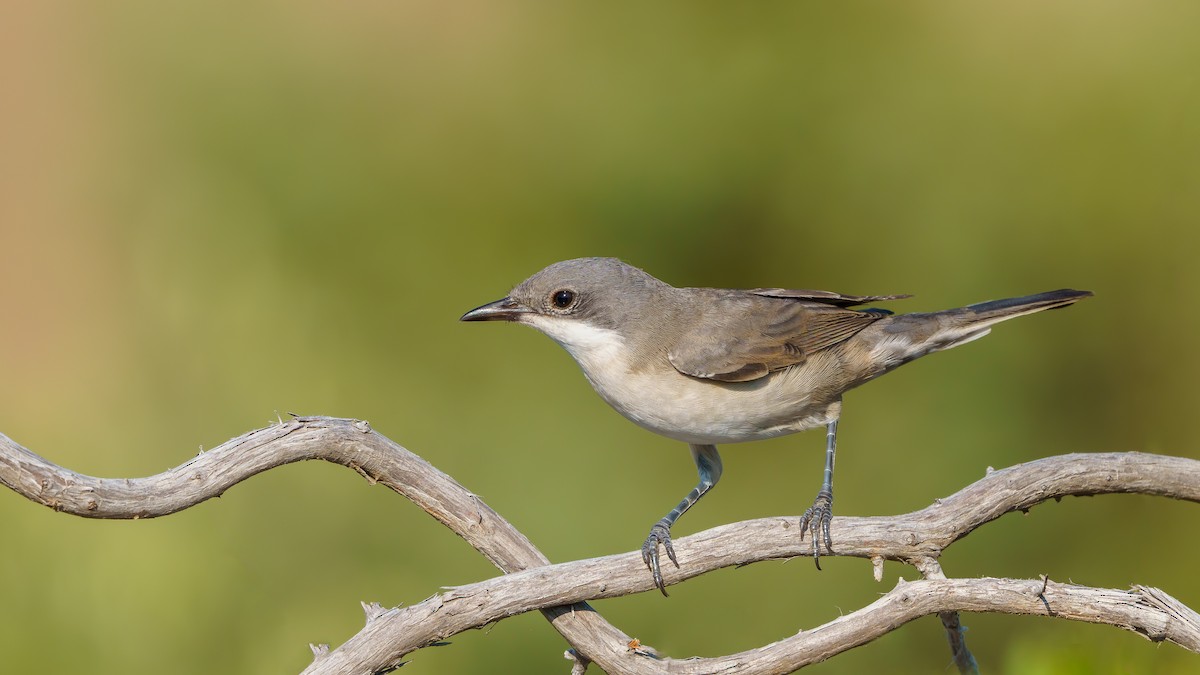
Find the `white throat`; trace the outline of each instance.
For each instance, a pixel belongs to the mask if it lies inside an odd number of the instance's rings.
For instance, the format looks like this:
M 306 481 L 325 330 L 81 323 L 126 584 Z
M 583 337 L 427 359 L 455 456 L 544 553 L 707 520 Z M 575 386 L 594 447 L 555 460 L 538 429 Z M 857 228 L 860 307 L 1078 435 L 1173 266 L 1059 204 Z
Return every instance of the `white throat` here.
M 538 315 L 527 315 L 523 321 L 545 334 L 564 347 L 583 369 L 587 377 L 595 383 L 597 377 L 602 377 L 609 372 L 623 373 L 625 369 L 624 348 L 624 339 L 617 331 L 590 325 L 585 322 L 566 318 L 549 317 Z

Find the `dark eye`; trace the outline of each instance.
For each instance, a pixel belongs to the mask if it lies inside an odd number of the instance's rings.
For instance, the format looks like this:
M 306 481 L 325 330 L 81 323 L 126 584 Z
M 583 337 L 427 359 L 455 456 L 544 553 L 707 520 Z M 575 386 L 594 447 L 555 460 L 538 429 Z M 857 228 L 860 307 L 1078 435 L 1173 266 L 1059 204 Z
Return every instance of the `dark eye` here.
M 553 305 L 559 309 L 565 309 L 569 307 L 574 303 L 576 296 L 575 292 L 567 289 L 563 289 L 554 292 L 551 298 Z

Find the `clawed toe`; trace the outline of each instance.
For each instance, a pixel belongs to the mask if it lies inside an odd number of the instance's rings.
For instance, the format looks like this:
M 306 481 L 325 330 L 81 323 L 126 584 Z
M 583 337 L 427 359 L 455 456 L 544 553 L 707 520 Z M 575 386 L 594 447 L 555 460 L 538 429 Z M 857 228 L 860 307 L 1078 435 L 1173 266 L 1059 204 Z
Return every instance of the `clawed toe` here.
M 812 547 L 814 563 L 819 571 L 820 569 L 819 559 L 820 551 L 819 543 L 822 538 L 827 552 L 833 553 L 830 532 L 830 526 L 832 515 L 832 492 L 822 489 L 818 494 L 812 506 L 807 509 L 801 518 L 800 527 L 800 535 L 802 540 L 806 531 L 810 531 L 812 535 Z
M 642 547 L 642 555 L 644 563 L 652 573 L 654 584 L 664 596 L 668 596 L 660 570 L 659 551 L 660 543 L 665 550 L 670 561 L 678 568 L 678 564 L 670 535 L 669 528 L 658 522 L 651 530 Z

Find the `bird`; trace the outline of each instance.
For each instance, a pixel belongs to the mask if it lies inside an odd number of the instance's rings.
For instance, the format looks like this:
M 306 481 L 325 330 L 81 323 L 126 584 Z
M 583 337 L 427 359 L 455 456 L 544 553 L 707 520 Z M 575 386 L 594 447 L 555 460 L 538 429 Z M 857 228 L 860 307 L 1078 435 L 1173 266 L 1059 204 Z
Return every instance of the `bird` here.
M 832 554 L 833 468 L 844 393 L 921 356 L 965 344 L 988 334 L 995 323 L 1041 311 L 1065 307 L 1092 295 L 1090 291 L 1064 289 L 933 312 L 900 314 L 863 305 L 912 297 L 908 295 L 850 295 L 826 291 L 776 288 L 734 289 L 674 287 L 617 258 L 590 257 L 553 263 L 516 286 L 506 297 L 465 312 L 460 321 L 504 321 L 532 326 L 565 348 L 600 397 L 624 417 L 651 432 L 688 444 L 700 482 L 650 530 L 640 552 L 658 590 L 667 596 L 660 563 L 660 549 L 679 568 L 670 531 L 680 516 L 716 485 L 723 472 L 717 445 L 761 440 L 825 426 L 826 446 L 823 479 L 816 498 L 800 519 L 799 538 L 810 532 L 813 559 L 820 570 L 820 542 Z

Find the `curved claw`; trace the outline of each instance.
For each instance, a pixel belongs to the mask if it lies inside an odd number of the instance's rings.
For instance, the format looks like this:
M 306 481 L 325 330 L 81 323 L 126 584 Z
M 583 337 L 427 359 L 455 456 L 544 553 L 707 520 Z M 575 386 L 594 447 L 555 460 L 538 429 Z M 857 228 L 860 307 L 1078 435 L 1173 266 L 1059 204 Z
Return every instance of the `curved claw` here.
M 806 530 L 812 533 L 812 546 L 814 563 L 820 571 L 819 557 L 820 553 L 819 540 L 823 538 L 826 549 L 829 553 L 833 552 L 830 534 L 830 526 L 832 515 L 832 505 L 833 497 L 831 491 L 822 489 L 818 494 L 812 506 L 807 509 L 801 518 L 800 527 L 800 536 L 802 541 Z
M 660 543 L 665 549 L 669 560 L 678 568 L 678 564 L 670 535 L 669 527 L 660 522 L 653 526 L 642 547 L 642 557 L 645 564 L 652 573 L 654 584 L 664 596 L 668 596 L 661 573 L 659 558 L 659 547 Z

